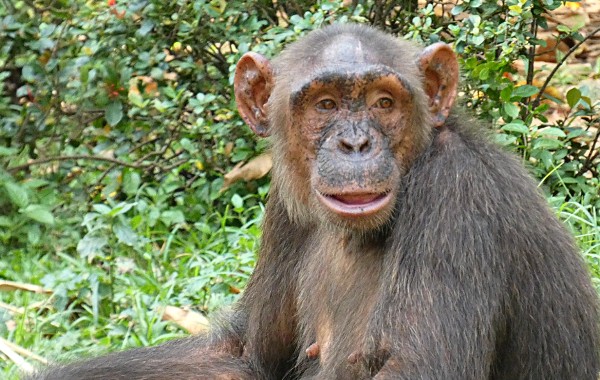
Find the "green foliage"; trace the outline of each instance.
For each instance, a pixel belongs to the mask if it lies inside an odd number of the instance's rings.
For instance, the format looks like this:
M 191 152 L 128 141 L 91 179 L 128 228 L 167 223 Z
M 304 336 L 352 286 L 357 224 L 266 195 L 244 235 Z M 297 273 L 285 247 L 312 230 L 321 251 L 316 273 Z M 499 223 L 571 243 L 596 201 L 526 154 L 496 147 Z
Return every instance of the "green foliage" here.
M 155 344 L 183 333 L 161 319 L 159 308 L 167 304 L 193 306 L 207 312 L 234 301 L 254 266 L 262 209 L 268 189 L 268 179 L 235 184 L 222 192 L 223 177 L 233 166 L 267 149 L 267 143 L 255 139 L 236 113 L 231 82 L 234 68 L 241 54 L 251 50 L 271 57 L 288 43 L 311 30 L 332 22 L 366 22 L 422 43 L 449 41 L 459 53 L 465 79 L 461 101 L 482 119 L 495 124 L 497 141 L 518 152 L 536 175 L 562 217 L 571 225 L 596 276 L 600 275 L 598 255 L 599 155 L 598 101 L 585 85 L 573 87 L 560 99 L 553 98 L 533 79 L 533 47 L 545 43 L 537 38 L 537 30 L 544 25 L 543 12 L 560 6 L 558 1 L 509 0 L 504 2 L 464 1 L 444 15 L 438 12 L 442 4 L 433 2 L 419 9 L 416 1 L 265 1 L 166 1 L 0 0 L 0 257 L 0 278 L 39 284 L 53 291 L 52 296 L 19 292 L 1 294 L 3 302 L 26 308 L 17 314 L 0 309 L 0 329 L 5 338 L 49 357 L 78 357 L 112 349 Z M 570 112 L 557 122 L 547 121 L 548 99 L 568 104 Z M 577 28 L 560 27 L 558 38 L 584 39 Z M 513 78 L 518 59 L 529 68 L 522 84 Z M 3 363 L 5 377 L 16 377 L 17 368 Z
M 535 46 L 545 46 L 546 42 L 537 38 L 539 31 L 547 26 L 543 13 L 558 8 L 562 3 L 558 1 L 511 0 L 504 2 L 477 1 L 463 1 L 451 9 L 449 20 L 435 16 L 433 3 L 421 9 L 413 21 L 408 37 L 426 43 L 438 41 L 441 31 L 451 35 L 450 41 L 461 58 L 461 65 L 465 78 L 463 103 L 481 118 L 494 122 L 499 129 L 496 136 L 499 143 L 516 150 L 532 168 L 535 175 L 540 178 L 550 194 L 560 196 L 565 200 L 582 198 L 600 207 L 600 156 L 597 151 L 600 134 L 598 129 L 600 100 L 592 98 L 589 88 L 585 86 L 568 90 L 564 100 L 556 98 L 546 91 L 549 82 L 557 72 L 553 71 L 543 84 L 533 83 Z M 556 122 L 549 123 L 544 113 L 548 110 L 547 100 L 562 104 L 565 100 L 572 111 Z M 571 28 L 561 25 L 557 41 L 570 37 L 577 42 L 583 42 L 585 38 L 579 32 L 580 26 Z M 515 61 L 523 61 L 527 70 L 523 84 L 512 79 L 516 72 Z

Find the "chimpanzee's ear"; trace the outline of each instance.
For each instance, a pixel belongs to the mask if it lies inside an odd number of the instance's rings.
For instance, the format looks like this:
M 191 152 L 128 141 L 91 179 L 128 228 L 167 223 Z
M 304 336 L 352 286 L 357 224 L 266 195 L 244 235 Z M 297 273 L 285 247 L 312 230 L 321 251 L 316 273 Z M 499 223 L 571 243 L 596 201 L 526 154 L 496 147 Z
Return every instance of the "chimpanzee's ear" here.
M 265 137 L 270 134 L 268 117 L 266 110 L 266 105 L 269 99 L 273 82 L 273 72 L 272 67 L 268 59 L 257 53 L 249 52 L 242 56 L 236 67 L 234 78 L 234 89 L 237 106 L 240 113 L 243 119 L 254 132 L 261 137 Z
M 441 43 L 436 43 L 424 49 L 419 58 L 419 65 L 424 77 L 424 88 L 429 100 L 430 110 L 436 127 L 442 126 L 449 114 L 454 102 L 457 93 L 457 89 L 459 73 L 459 68 L 456 56 L 452 50 L 447 44 Z

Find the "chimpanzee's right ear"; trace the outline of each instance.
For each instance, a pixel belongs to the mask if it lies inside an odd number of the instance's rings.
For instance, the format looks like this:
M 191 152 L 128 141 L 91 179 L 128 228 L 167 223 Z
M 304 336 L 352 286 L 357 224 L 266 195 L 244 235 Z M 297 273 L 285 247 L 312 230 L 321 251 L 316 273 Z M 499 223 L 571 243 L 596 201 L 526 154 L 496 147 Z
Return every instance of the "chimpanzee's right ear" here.
M 270 135 L 266 105 L 270 96 L 274 78 L 272 66 L 268 59 L 259 54 L 252 52 L 248 52 L 242 56 L 236 67 L 234 78 L 234 89 L 237 106 L 240 113 L 243 119 L 254 132 L 261 137 L 265 137 Z

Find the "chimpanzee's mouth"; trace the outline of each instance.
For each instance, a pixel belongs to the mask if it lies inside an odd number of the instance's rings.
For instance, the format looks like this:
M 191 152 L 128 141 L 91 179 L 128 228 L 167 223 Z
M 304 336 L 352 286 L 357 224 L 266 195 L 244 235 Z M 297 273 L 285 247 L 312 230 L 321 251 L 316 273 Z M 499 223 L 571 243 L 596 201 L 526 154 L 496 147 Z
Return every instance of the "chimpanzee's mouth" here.
M 318 197 L 323 204 L 336 213 L 345 216 L 366 216 L 377 212 L 384 208 L 391 200 L 392 196 L 392 192 L 388 191 L 381 193 L 367 193 L 369 192 L 359 193 L 331 194 L 323 194 L 317 191 Z

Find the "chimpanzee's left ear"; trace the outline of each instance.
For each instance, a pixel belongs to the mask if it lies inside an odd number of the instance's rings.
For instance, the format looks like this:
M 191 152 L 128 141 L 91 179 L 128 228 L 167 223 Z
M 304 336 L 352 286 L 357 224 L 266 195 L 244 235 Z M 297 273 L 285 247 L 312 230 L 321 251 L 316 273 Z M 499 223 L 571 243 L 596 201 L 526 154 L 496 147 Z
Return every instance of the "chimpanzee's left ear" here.
M 441 43 L 436 43 L 426 48 L 421 54 L 419 58 L 419 62 L 420 68 L 424 76 L 424 88 L 429 100 L 430 110 L 436 127 L 442 126 L 448 116 L 456 98 L 459 73 L 459 68 L 456 56 L 452 50 L 447 44 Z

